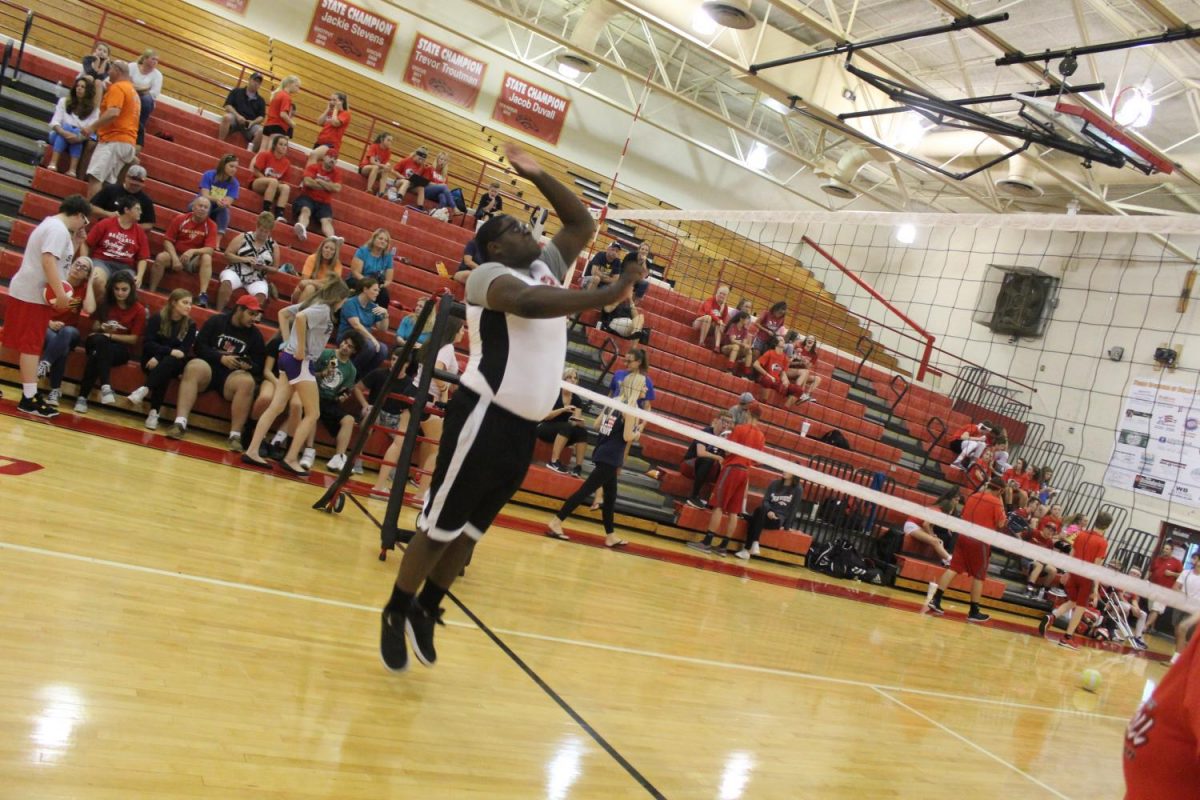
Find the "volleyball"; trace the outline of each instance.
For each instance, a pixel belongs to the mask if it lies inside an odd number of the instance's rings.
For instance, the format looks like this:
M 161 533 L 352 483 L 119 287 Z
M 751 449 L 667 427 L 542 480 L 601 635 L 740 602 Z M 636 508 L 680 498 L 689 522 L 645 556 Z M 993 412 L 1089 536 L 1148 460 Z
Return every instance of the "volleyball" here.
M 44 291 L 44 296 L 47 304 L 52 305 L 55 303 L 55 294 L 52 288 L 48 284 Z M 70 284 L 63 280 L 62 287 L 64 292 L 68 298 L 73 298 L 73 290 Z
M 1081 688 L 1089 692 L 1096 692 L 1100 685 L 1101 679 L 1101 675 L 1099 671 L 1093 668 L 1089 668 L 1082 671 L 1081 678 Z

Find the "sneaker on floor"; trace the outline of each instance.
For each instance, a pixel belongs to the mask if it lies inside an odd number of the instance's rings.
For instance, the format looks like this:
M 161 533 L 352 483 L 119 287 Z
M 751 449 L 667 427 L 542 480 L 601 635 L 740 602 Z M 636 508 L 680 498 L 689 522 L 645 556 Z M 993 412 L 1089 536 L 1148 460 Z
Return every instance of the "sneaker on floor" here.
M 287 221 L 286 217 L 282 214 L 278 214 L 276 217 L 277 224 L 282 225 L 286 225 Z
M 140 386 L 132 392 L 128 394 L 127 399 L 132 406 L 139 407 L 142 405 L 149 393 L 149 388 L 145 386 Z
M 415 479 L 410 477 L 407 482 L 409 487 L 419 490 L 420 486 L 419 482 Z
M 86 414 L 88 411 L 88 402 L 86 398 L 81 396 L 76 399 L 73 410 L 75 414 Z
M 42 360 L 38 362 L 36 375 L 38 379 L 46 377 L 49 373 L 51 368 L 50 362 Z
M 582 468 L 577 465 L 571 469 L 570 474 L 574 477 L 578 478 L 582 478 Z
M 329 472 L 340 472 L 346 464 L 346 455 L 338 453 L 331 457 L 328 461 L 326 467 Z
M 1044 615 L 1038 626 L 1038 631 L 1040 636 L 1045 637 L 1047 630 L 1053 623 L 1053 617 L 1050 614 Z
M 966 618 L 968 622 L 979 623 L 987 622 L 990 618 L 990 615 L 979 612 L 969 612 Z
M 239 453 L 243 453 L 246 451 L 240 435 L 235 435 L 231 434 L 227 439 L 227 449 L 232 452 Z
M 116 402 L 116 396 L 110 385 L 103 385 L 100 389 L 100 403 L 103 405 L 114 405 Z
M 798 402 L 803 403 L 811 401 L 813 399 L 809 393 L 802 393 L 798 398 Z
M 1049 590 L 1049 594 L 1054 597 L 1067 597 L 1066 593 L 1064 589 L 1058 586 L 1055 586 Z
M 684 502 L 687 506 L 700 509 L 704 509 L 707 507 L 703 500 L 694 497 L 690 497 Z
M 175 421 L 165 435 L 172 440 L 181 440 L 186 436 L 187 427 Z
M 59 405 L 61 398 L 61 389 L 51 389 L 46 396 L 46 403 L 50 406 L 55 408 Z
M 385 609 L 381 615 L 381 628 L 380 651 L 381 658 L 386 668 L 392 672 L 404 672 L 408 666 L 408 652 L 402 619 L 393 620 L 393 616 Z
M 709 545 L 705 544 L 702 542 L 687 542 L 686 545 L 689 548 L 705 553 L 711 553 L 712 549 Z
M 361 459 L 356 459 L 352 468 L 352 474 L 356 475 L 360 475 L 364 473 L 364 467 L 363 463 Z
M 749 560 L 751 556 L 751 552 L 743 548 L 733 554 L 738 558 L 744 560 Z
M 144 423 L 144 427 L 149 430 L 156 430 L 159 425 L 159 415 L 157 411 L 153 410 L 148 414 Z
M 436 664 L 437 656 L 434 644 L 434 629 L 436 625 L 445 625 L 442 619 L 443 609 L 438 609 L 432 613 L 423 608 L 415 598 L 405 618 L 405 630 L 414 654 L 424 666 L 431 667 Z
M 760 555 L 760 547 L 757 541 L 750 546 L 749 551 L 750 555 L 756 556 Z
M 1148 649 L 1148 646 L 1145 642 L 1141 637 L 1133 637 L 1130 641 L 1131 645 L 1137 650 L 1144 651 Z
M 209 299 L 206 292 L 201 292 L 196 299 L 196 305 L 201 308 L 209 308 Z
M 728 551 L 724 547 L 718 546 L 713 546 L 710 550 L 711 554 L 718 557 L 725 557 Z
M 59 414 L 57 408 L 47 404 L 40 396 L 36 395 L 31 398 L 22 397 L 17 406 L 19 411 L 30 415 L 42 418 L 53 418 Z
M 942 608 L 932 603 L 925 603 L 924 609 L 930 613 L 939 616 L 943 616 L 944 612 Z
M 299 241 L 307 241 L 307 231 L 305 226 L 298 222 L 293 225 L 294 234 Z
M 306 471 L 311 469 L 316 457 L 316 451 L 312 448 L 305 448 L 303 451 L 298 463 Z
M 547 462 L 547 468 L 560 474 L 569 474 L 569 470 L 559 462 L 555 461 Z
M 1080 648 L 1074 641 L 1073 638 L 1069 638 L 1065 636 L 1058 641 L 1058 646 L 1071 650 L 1076 651 Z

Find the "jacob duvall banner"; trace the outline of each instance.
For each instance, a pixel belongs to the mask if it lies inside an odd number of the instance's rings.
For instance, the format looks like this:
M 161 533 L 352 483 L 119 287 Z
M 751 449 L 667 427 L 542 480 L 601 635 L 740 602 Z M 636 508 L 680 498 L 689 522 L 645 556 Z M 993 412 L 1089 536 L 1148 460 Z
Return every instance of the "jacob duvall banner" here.
M 506 73 L 493 113 L 493 119 L 553 144 L 557 143 L 569 109 L 570 101 L 533 84 Z
M 391 47 L 396 26 L 393 22 L 342 0 L 319 0 L 311 23 L 307 41 L 371 68 L 382 71 Z
M 1117 426 L 1115 444 L 1104 479 L 1105 485 L 1200 508 L 1200 402 L 1193 388 L 1144 378 L 1134 380 L 1130 385 Z

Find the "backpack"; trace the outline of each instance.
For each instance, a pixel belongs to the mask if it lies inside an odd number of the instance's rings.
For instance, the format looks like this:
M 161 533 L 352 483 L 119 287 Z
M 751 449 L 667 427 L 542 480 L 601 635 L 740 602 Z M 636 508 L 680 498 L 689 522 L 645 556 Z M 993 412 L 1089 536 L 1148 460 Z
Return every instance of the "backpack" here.
M 839 430 L 835 428 L 828 431 L 817 439 L 818 441 L 841 449 L 850 450 L 850 445 L 844 434 Z
M 454 202 L 456 208 L 462 213 L 466 213 L 468 209 L 464 197 L 463 192 L 461 188 L 454 188 L 450 190 L 450 194 Z
M 877 561 L 888 564 L 895 564 L 897 555 L 902 548 L 904 539 L 903 533 L 892 526 L 874 540 L 874 557 Z

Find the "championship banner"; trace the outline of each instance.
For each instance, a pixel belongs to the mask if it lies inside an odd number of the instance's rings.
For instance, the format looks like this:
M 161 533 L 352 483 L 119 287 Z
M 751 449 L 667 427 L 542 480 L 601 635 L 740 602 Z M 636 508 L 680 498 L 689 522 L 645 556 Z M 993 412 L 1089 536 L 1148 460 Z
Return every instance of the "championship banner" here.
M 1200 402 L 1194 388 L 1163 382 L 1150 378 L 1132 380 L 1117 424 L 1116 440 L 1104 479 L 1104 485 L 1200 508 Z
M 396 26 L 393 22 L 342 0 L 320 0 L 311 23 L 307 41 L 371 68 L 382 71 L 390 51 Z
M 509 126 L 541 139 L 551 144 L 557 144 L 569 109 L 570 101 L 539 87 L 506 73 L 499 96 L 494 107 L 492 118 Z
M 466 109 L 473 109 L 479 94 L 487 64 L 418 33 L 413 45 L 404 77 L 406 83 Z

